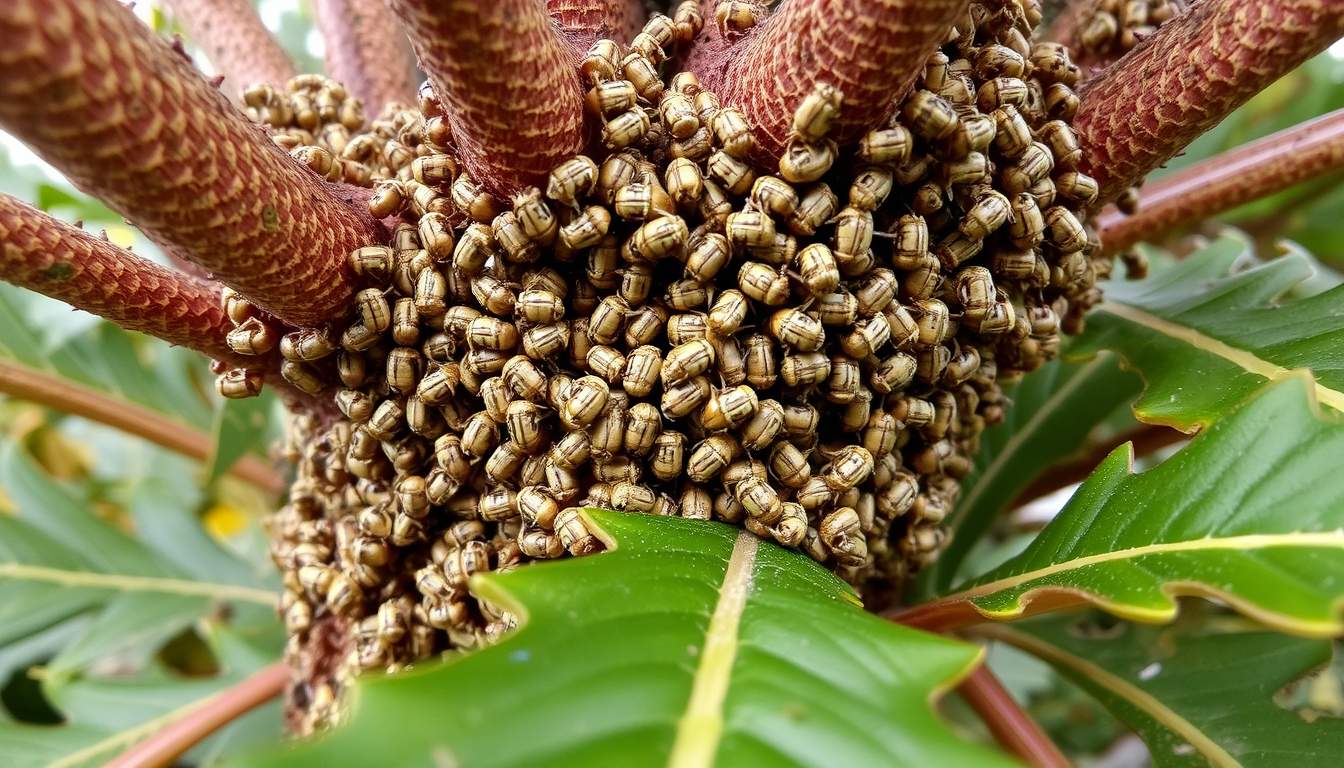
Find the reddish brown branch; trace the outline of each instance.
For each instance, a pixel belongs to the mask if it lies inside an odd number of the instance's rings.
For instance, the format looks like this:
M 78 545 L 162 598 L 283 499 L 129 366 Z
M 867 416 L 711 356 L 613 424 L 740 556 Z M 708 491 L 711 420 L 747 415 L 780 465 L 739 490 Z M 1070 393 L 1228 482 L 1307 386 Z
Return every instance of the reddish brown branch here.
M 0 359 L 0 393 L 39 404 L 61 412 L 82 417 L 142 438 L 162 447 L 200 461 L 207 461 L 211 455 L 212 443 L 210 436 L 141 406 L 108 395 L 103 392 Z M 228 472 L 270 494 L 277 495 L 286 487 L 285 479 L 279 472 L 254 456 L 248 455 L 241 457 Z
M 509 193 L 527 185 L 539 185 L 551 168 L 583 149 L 585 136 L 581 90 L 576 67 L 578 55 L 552 24 L 544 6 L 534 0 L 446 0 L 388 0 L 404 24 L 418 57 L 443 103 L 463 165 L 473 178 L 496 193 Z
M 1077 63 L 1080 52 L 1080 48 L 1077 36 L 1080 28 L 1084 21 L 1096 12 L 1106 0 L 1068 0 L 1066 6 L 1054 19 L 1045 33 L 1044 38 L 1064 45 L 1070 49 L 1071 58 Z
M 276 146 L 200 76 L 187 59 L 162 41 L 116 0 L 10 0 L 0 9 L 0 127 L 17 136 L 84 190 L 94 194 L 150 236 L 282 318 L 299 325 L 315 325 L 347 311 L 353 293 L 346 253 L 380 238 L 381 229 L 367 214 L 340 201 L 330 188 Z
M 851 142 L 888 116 L 916 79 L 927 57 L 945 41 L 955 19 L 967 7 L 967 0 L 791 0 L 739 42 L 728 44 L 715 58 L 703 53 L 692 65 L 706 87 L 716 89 L 725 104 L 739 107 L 753 124 L 763 161 L 776 162 L 790 133 L 794 111 L 818 82 L 834 86 L 844 94 L 843 107 L 830 136 L 841 143 Z M 705 27 L 714 25 L 710 15 Z
M 985 665 L 981 665 L 957 687 L 957 691 L 986 725 L 998 744 L 1008 752 L 1020 758 L 1034 768 L 1069 768 L 1071 764 L 1050 738 L 1025 711 Z
M 1103 212 L 1098 220 L 1106 252 L 1114 252 L 1125 249 L 1142 240 L 1152 240 L 1173 229 L 1202 220 L 1344 168 L 1344 110 L 1337 111 L 1245 145 L 1184 169 L 1142 188 L 1138 212 L 1128 218 L 1112 208 Z
M 1111 67 L 1088 81 L 1075 126 L 1084 139 L 1085 155 L 1082 170 L 1097 179 L 1101 187 L 1100 201 L 1109 201 L 1176 154 L 1258 92 L 1344 35 L 1344 4 L 1317 0 L 1205 0 L 1161 27 L 1158 32 Z
M 250 0 L 168 0 L 173 15 L 181 23 L 191 40 L 200 46 L 217 72 L 226 78 L 226 90 L 236 97 L 248 86 L 259 83 L 280 85 L 295 75 L 295 68 L 289 57 L 260 19 Z
M 623 44 L 628 43 L 639 30 L 643 22 L 644 13 L 642 3 L 637 0 L 546 0 L 547 9 L 553 19 L 567 34 L 576 49 L 585 51 L 596 39 L 603 38 L 613 39 Z
M 103 768 L 166 768 L 174 763 L 179 756 L 229 723 L 251 710 L 280 695 L 289 677 L 288 668 L 282 663 L 274 663 L 219 694 L 106 764 Z
M 417 85 L 409 43 L 400 25 L 383 0 L 314 0 L 313 7 L 316 24 L 325 41 L 325 64 L 327 76 L 344 84 L 351 94 L 364 101 L 368 115 L 378 115 L 388 102 L 415 103 Z
M 228 347 L 224 338 L 232 326 L 222 308 L 219 286 L 150 262 L 80 229 L 57 220 L 11 196 L 0 194 L 0 279 L 43 294 L 112 321 L 126 329 L 145 333 L 232 363 L 245 361 Z

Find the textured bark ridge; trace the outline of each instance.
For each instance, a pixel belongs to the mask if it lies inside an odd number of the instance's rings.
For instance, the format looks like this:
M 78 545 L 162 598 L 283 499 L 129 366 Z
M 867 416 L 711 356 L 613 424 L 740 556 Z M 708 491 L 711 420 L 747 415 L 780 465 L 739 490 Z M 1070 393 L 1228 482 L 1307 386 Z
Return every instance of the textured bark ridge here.
M 377 115 L 388 102 L 414 103 L 417 84 L 412 62 L 412 54 L 404 32 L 383 0 L 314 0 L 313 7 L 316 24 L 325 42 L 325 66 L 328 77 L 340 82 L 355 96 L 363 100 L 368 115 Z M 272 84 L 279 85 L 283 80 L 271 80 Z
M 427 73 L 446 109 L 461 162 L 471 177 L 494 191 L 508 193 L 530 185 L 544 186 L 545 175 L 563 160 L 581 151 L 585 142 L 582 97 L 576 72 L 577 55 L 554 27 L 544 7 L 533 0 L 453 0 L 445 3 L 428 0 L 389 0 L 406 27 L 423 68 Z
M 626 45 L 639 30 L 644 21 L 642 3 L 623 0 L 546 0 L 547 10 L 558 25 L 564 30 L 577 50 L 586 50 L 596 39 L 612 39 Z
M 17 136 L 82 189 L 96 196 L 150 236 L 282 318 L 303 326 L 320 323 L 346 312 L 353 294 L 345 254 L 377 239 L 381 231 L 371 217 L 340 202 L 329 189 L 274 144 L 200 77 L 189 61 L 160 40 L 126 8 L 111 0 L 17 0 L 6 5 L 0 23 L 0 126 Z
M 219 286 L 154 264 L 76 227 L 63 223 L 8 195 L 0 194 L 0 276 L 8 282 L 43 294 L 99 316 L 113 319 L 125 329 L 142 332 L 220 359 L 255 365 L 257 359 L 238 356 L 229 349 L 224 338 L 232 326 L 223 311 Z
M 1111 253 L 1125 249 L 1142 240 L 1153 240 L 1176 227 L 1191 224 L 1344 168 L 1344 109 L 1242 146 L 1175 173 L 1143 188 L 1137 213 L 1127 217 L 1112 208 L 1104 212 L 1096 219 L 1105 251 Z
M 707 87 L 717 90 L 725 105 L 738 106 L 753 125 L 759 148 L 767 160 L 777 160 L 788 138 L 794 110 L 817 82 L 834 86 L 844 93 L 844 107 L 831 136 L 842 145 L 857 140 L 865 131 L 883 121 L 908 92 L 928 56 L 945 41 L 955 19 L 968 6 L 968 0 L 792 0 L 740 41 L 726 46 L 720 56 L 731 56 L 731 61 L 700 60 L 693 66 Z M 713 25 L 713 15 L 707 18 L 706 29 Z
M 1089 81 L 1075 125 L 1084 140 L 1085 154 L 1081 168 L 1100 183 L 1100 202 L 1112 199 L 1179 152 L 1268 85 L 1344 36 L 1344 3 L 1315 0 L 1205 0 L 1163 26 L 1158 33 L 1113 66 Z
M 174 16 L 183 26 L 190 40 L 202 48 L 216 72 L 225 77 L 224 90 L 236 97 L 248 86 L 258 83 L 281 83 L 294 76 L 296 71 L 288 56 L 260 19 L 250 0 L 168 0 Z

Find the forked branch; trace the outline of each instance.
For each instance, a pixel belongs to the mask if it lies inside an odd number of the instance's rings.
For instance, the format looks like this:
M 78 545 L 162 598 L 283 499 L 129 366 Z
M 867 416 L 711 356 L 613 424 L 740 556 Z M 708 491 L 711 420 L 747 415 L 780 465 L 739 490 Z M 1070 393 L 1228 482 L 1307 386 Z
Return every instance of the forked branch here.
M 241 358 L 228 347 L 224 338 L 232 326 L 222 307 L 220 286 L 156 264 L 52 217 L 8 195 L 0 194 L 0 279 L 43 294 L 112 321 L 126 329 L 145 333 L 229 362 L 256 364 L 256 358 Z
M 417 85 L 410 46 L 400 25 L 383 0 L 313 0 L 313 8 L 316 25 L 325 42 L 325 66 L 327 76 L 345 85 L 349 92 L 364 102 L 367 114 L 376 116 L 389 101 L 414 105 Z
M 191 40 L 200 46 L 217 72 L 225 77 L 224 89 L 236 98 L 250 85 L 261 83 L 280 85 L 295 75 L 295 68 L 289 57 L 260 19 L 250 0 L 167 0 L 173 15 L 182 24 Z
M 508 194 L 528 185 L 540 185 L 551 168 L 584 148 L 585 132 L 576 52 L 553 25 L 544 6 L 534 0 L 446 0 L 388 0 L 400 18 L 446 112 L 462 165 L 472 178 L 495 193 Z
M 792 0 L 738 41 L 715 53 L 694 58 L 694 70 L 706 86 L 717 91 L 725 104 L 739 107 L 753 125 L 759 148 L 766 162 L 777 160 L 790 134 L 793 113 L 817 83 L 829 84 L 844 93 L 843 108 L 830 136 L 840 143 L 851 142 L 888 116 L 913 84 L 928 56 L 945 41 L 954 22 L 968 4 L 967 0 Z M 707 29 L 713 25 L 712 16 L 706 22 Z
M 1184 169 L 1142 188 L 1137 214 L 1126 216 L 1113 209 L 1105 211 L 1097 218 L 1105 251 L 1111 253 L 1125 249 L 1142 240 L 1154 241 L 1175 228 L 1191 224 L 1344 168 L 1344 110 L 1337 111 L 1234 149 Z
M 116 0 L 11 0 L 0 10 L 0 127 L 18 137 L 85 191 L 97 196 L 156 241 L 195 263 L 275 315 L 298 325 L 316 325 L 348 310 L 353 291 L 346 256 L 350 250 L 380 239 L 381 229 L 371 217 L 341 202 L 317 177 L 286 154 L 212 88 L 191 65 Z
M 1112 66 L 1087 82 L 1075 126 L 1084 139 L 1085 155 L 1081 170 L 1095 178 L 1101 187 L 1100 202 L 1109 201 L 1176 154 L 1264 88 L 1344 35 L 1344 3 L 1309 0 L 1205 0 L 1161 27 L 1156 34 Z

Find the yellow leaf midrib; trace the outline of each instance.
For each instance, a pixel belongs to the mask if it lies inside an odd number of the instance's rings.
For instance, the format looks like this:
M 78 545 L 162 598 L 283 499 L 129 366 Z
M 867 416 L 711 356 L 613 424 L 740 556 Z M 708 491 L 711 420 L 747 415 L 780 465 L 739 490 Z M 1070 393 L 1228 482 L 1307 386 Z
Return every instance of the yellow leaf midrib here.
M 1153 555 L 1184 552 L 1218 550 L 1246 550 L 1282 547 L 1331 547 L 1344 549 L 1344 529 L 1326 532 L 1298 532 L 1279 534 L 1252 534 L 1224 537 L 1209 537 L 1185 541 L 1161 543 L 1111 551 L 1075 558 L 977 586 L 948 597 L 947 600 L 971 599 L 1010 589 L 1060 573 L 1077 570 L 1092 565 L 1136 559 Z
M 1251 373 L 1272 381 L 1280 381 L 1292 375 L 1293 371 L 1266 360 L 1247 350 L 1232 346 L 1193 327 L 1176 323 L 1131 305 L 1110 301 L 1101 303 L 1098 309 L 1187 344 L 1197 349 L 1223 359 Z M 1340 411 L 1344 411 L 1344 393 L 1325 386 L 1312 376 L 1313 386 L 1317 401 Z
M 1209 761 L 1214 768 L 1243 768 L 1241 763 L 1195 725 L 1142 689 L 1089 661 L 1073 655 L 1054 645 L 1027 634 L 1001 626 L 992 625 L 974 629 L 974 634 L 991 639 L 1002 641 L 1045 660 L 1068 667 L 1121 697 L 1182 738 Z
M 668 764 L 668 768 L 706 768 L 713 765 L 724 727 L 724 705 L 739 642 L 740 621 L 751 589 L 759 538 L 745 530 L 737 536 L 718 595 L 718 599 L 706 631 L 705 642 L 693 680 L 687 706 L 679 720 Z
M 195 596 L 271 605 L 276 604 L 277 596 L 270 591 L 249 587 L 162 577 L 145 577 L 70 570 L 14 563 L 0 563 L 0 580 L 6 579 L 52 583 L 67 586 L 131 592 L 147 592 Z

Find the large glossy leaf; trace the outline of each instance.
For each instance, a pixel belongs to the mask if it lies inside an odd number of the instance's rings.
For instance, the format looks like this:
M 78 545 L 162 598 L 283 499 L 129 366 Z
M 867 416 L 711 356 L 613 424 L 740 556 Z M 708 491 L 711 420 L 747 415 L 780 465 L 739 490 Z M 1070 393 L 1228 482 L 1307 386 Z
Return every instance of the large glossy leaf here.
M 1284 768 L 1334 768 L 1344 754 L 1344 720 L 1328 716 L 1310 721 L 1274 702 L 1276 691 L 1331 659 L 1331 645 L 1328 641 L 1294 638 L 1249 627 L 1224 628 L 1210 622 L 1160 628 L 1124 623 L 1104 631 L 1078 631 L 1075 617 L 1046 617 L 1012 627 L 982 627 L 983 635 L 1009 643 L 1049 662 L 1060 674 L 1088 691 L 1146 740 L 1157 768 Z
M 955 534 L 936 562 L 921 574 L 920 592 L 927 599 L 950 588 L 968 552 L 1021 492 L 1045 469 L 1082 449 L 1093 430 L 1111 414 L 1132 400 L 1141 389 L 1141 381 L 1134 374 L 1121 370 L 1116 356 L 1104 352 L 1088 360 L 1072 363 L 1057 358 L 1004 390 L 1007 402 L 1005 423 L 983 433 L 973 472 L 963 482 L 963 496 L 946 522 Z
M 95 513 L 85 499 L 88 483 L 56 484 L 16 443 L 0 441 L 0 485 L 16 512 L 0 515 L 0 684 L 40 664 L 41 697 L 66 720 L 59 727 L 7 722 L 0 707 L 0 765 L 95 765 L 198 705 L 201 700 L 278 657 L 283 639 L 273 610 L 275 575 L 236 558 L 205 534 L 192 511 L 200 493 L 181 471 L 186 460 L 164 452 L 148 463 L 178 482 L 159 477 L 122 477 L 132 522 L 145 534 L 137 537 Z M 213 654 L 220 673 L 186 681 L 166 668 L 158 655 L 170 642 L 188 635 L 188 631 L 202 632 L 218 647 Z M 237 653 L 238 643 L 223 645 L 215 638 L 237 633 L 253 638 L 261 652 Z
M 1139 475 L 1131 474 L 1127 449 L 1116 450 L 1094 473 L 1025 552 L 942 601 L 915 609 L 908 615 L 915 626 L 946 626 L 976 622 L 985 617 L 1007 619 L 1064 605 L 1092 602 L 1122 617 L 1151 622 L 1170 620 L 1176 613 L 1175 594 L 1212 596 L 1275 628 L 1304 636 L 1333 636 L 1344 633 L 1344 485 L 1340 480 L 1340 457 L 1344 455 L 1344 426 L 1333 412 L 1320 413 L 1309 399 L 1314 390 L 1309 376 L 1300 374 L 1275 386 L 1213 426 L 1164 463 Z
M 1221 417 L 1269 381 L 1281 380 L 1294 370 L 1308 368 L 1314 373 L 1317 400 L 1332 409 L 1344 410 L 1344 286 L 1303 299 L 1279 303 L 1275 299 L 1312 275 L 1307 260 L 1291 255 L 1229 275 L 1229 271 L 1246 255 L 1246 244 L 1239 238 L 1225 236 L 1200 252 L 1140 283 L 1110 285 L 1105 302 L 1089 317 L 1087 331 L 1071 349 L 1078 354 L 1101 349 L 1116 349 L 1148 384 L 1134 411 L 1141 419 L 1191 430 Z
M 282 754 L 239 760 L 238 766 L 553 766 L 853 766 L 1010 765 L 1006 758 L 961 740 L 930 712 L 929 700 L 977 664 L 978 653 L 967 645 L 892 625 L 860 609 L 847 586 L 806 558 L 723 524 L 592 511 L 590 520 L 613 551 L 587 558 L 530 566 L 506 574 L 475 577 L 476 592 L 517 613 L 523 624 L 496 646 L 420 671 L 360 683 L 349 724 L 326 738 Z

